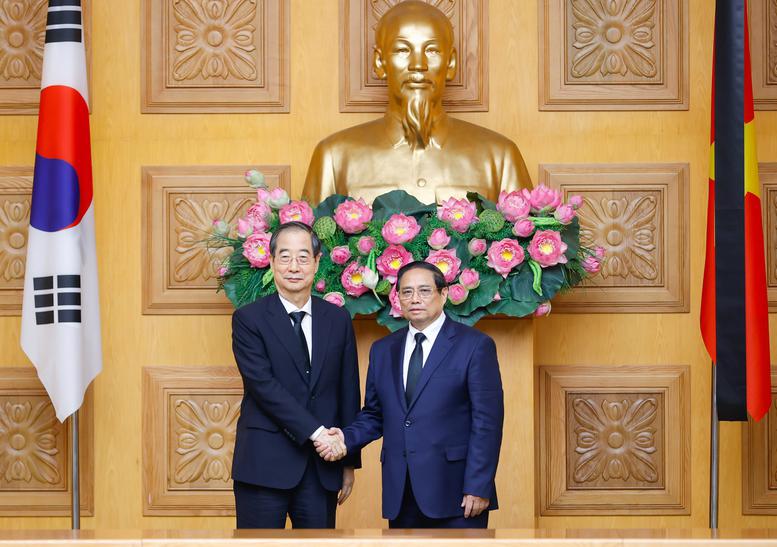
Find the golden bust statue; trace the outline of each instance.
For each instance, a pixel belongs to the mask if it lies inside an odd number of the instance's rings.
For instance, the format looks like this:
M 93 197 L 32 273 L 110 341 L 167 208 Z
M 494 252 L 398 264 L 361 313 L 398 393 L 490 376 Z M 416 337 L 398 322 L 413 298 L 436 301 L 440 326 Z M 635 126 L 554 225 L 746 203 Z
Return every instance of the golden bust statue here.
M 382 16 L 377 25 L 373 67 L 378 78 L 387 80 L 389 99 L 387 111 L 382 118 L 337 132 L 321 141 L 314 150 L 303 190 L 303 197 L 314 205 L 333 193 L 365 198 L 369 203 L 378 195 L 394 189 L 403 189 L 425 203 L 439 202 L 449 197 L 464 197 L 468 191 L 476 191 L 495 201 L 500 191 L 532 186 L 520 151 L 511 140 L 489 129 L 448 116 L 441 102 L 445 86 L 455 75 L 457 59 L 451 22 L 443 12 L 423 1 L 409 0 L 395 5 Z

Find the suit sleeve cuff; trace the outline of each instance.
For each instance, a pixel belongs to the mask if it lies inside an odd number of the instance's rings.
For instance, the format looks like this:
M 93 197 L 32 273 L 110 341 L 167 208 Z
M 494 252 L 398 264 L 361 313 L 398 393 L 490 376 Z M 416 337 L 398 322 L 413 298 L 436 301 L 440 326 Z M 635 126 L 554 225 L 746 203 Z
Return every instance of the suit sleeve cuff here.
M 322 425 L 321 424 L 309 437 L 310 441 L 315 441 L 315 440 L 320 434 L 324 432 L 326 428 Z

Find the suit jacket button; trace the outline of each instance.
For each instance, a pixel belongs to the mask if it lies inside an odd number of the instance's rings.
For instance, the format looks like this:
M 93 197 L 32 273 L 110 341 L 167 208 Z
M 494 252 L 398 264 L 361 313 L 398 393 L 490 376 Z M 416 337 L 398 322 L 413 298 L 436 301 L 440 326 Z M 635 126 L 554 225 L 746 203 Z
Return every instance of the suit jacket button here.
M 411 426 L 411 422 L 412 421 L 408 420 L 406 421 L 405 422 L 405 427 L 409 427 Z

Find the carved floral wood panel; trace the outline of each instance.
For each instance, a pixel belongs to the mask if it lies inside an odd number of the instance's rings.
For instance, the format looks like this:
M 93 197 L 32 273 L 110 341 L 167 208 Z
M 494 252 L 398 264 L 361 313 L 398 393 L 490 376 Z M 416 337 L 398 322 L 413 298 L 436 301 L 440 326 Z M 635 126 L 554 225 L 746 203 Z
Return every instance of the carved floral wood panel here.
M 667 110 L 688 108 L 688 15 L 687 0 L 540 0 L 540 109 L 545 110 Z
M 218 270 L 228 255 L 229 249 L 208 249 L 204 242 L 211 230 L 214 220 L 223 220 L 233 225 L 255 199 L 257 193 L 245 183 L 243 176 L 247 166 L 198 166 L 194 167 L 143 167 L 143 230 L 144 252 L 143 280 L 144 314 L 231 313 L 233 307 L 222 293 L 216 294 Z M 264 173 L 268 185 L 290 189 L 290 170 L 288 166 L 258 166 L 259 170 Z
M 0 4 L 0 114 L 37 114 L 42 70 L 48 0 L 3 0 Z M 83 0 L 85 43 L 87 47 L 87 67 L 89 67 L 90 51 L 90 0 Z
M 777 110 L 777 0 L 751 0 L 748 4 L 750 20 L 750 41 L 752 61 L 753 95 L 755 109 L 760 110 Z
M 59 423 L 52 405 L 33 367 L 0 367 L 0 516 L 18 516 L 69 515 L 71 506 L 70 471 L 70 422 Z M 81 500 L 82 514 L 91 515 L 93 510 L 92 394 L 88 391 L 80 415 L 81 471 Z
M 177 112 L 289 112 L 289 0 L 143 0 L 142 28 L 144 49 L 142 73 L 142 112 L 154 113 Z
M 689 304 L 688 237 L 688 164 L 625 164 L 621 165 L 567 164 L 566 165 L 540 165 L 540 182 L 561 190 L 566 197 L 573 194 L 582 195 L 585 204 L 578 210 L 581 243 L 587 247 L 602 246 L 607 252 L 601 271 L 580 286 L 554 300 L 556 311 L 583 312 L 687 312 Z
M 382 14 L 402 0 L 340 0 L 341 64 L 340 111 L 345 112 L 383 112 L 387 104 L 386 85 L 376 77 L 372 69 L 375 27 Z M 454 28 L 454 37 L 458 63 L 456 77 L 446 85 L 444 103 L 448 111 L 488 111 L 488 0 L 423 0 L 444 12 L 449 17 Z
M 541 515 L 690 514 L 689 369 L 687 366 L 541 366 L 538 404 L 539 426 L 539 457 L 537 493 Z
M 743 514 L 777 515 L 777 374 L 773 366 L 771 375 L 772 395 L 772 404 L 766 416 L 759 422 L 749 421 L 747 425 L 743 426 L 742 459 L 742 510 Z
M 29 167 L 0 167 L 0 315 L 20 315 L 21 309 L 26 257 L 27 234 L 29 225 L 33 170 Z
M 144 515 L 234 515 L 234 499 L 232 490 L 231 469 L 236 427 L 243 391 L 242 381 L 235 367 L 188 367 L 145 367 L 143 371 L 143 421 Z

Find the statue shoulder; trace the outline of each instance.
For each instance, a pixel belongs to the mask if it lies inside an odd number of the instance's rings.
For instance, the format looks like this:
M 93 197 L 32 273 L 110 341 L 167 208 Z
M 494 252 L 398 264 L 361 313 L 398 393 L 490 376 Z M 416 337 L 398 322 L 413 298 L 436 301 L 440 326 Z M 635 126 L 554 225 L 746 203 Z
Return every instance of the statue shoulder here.
M 374 120 L 338 131 L 328 136 L 319 142 L 316 149 L 321 153 L 334 153 L 339 150 L 343 150 L 347 148 L 352 148 L 357 145 L 361 147 L 367 144 L 375 142 L 383 135 L 383 128 L 382 117 Z
M 451 128 L 453 133 L 460 138 L 465 138 L 469 141 L 493 148 L 496 150 L 511 154 L 516 153 L 520 154 L 518 147 L 513 141 L 504 135 L 483 126 L 472 123 L 456 118 L 451 118 Z

